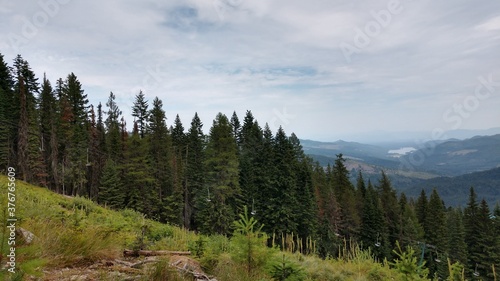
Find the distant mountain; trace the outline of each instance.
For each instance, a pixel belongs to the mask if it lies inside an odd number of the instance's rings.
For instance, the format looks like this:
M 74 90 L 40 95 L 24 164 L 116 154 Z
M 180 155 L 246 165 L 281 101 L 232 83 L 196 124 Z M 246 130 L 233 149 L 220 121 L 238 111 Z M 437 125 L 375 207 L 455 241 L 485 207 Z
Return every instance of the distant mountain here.
M 401 160 L 406 164 L 406 168 L 412 168 L 416 170 L 446 176 L 456 176 L 468 173 L 487 170 L 498 167 L 500 167 L 500 134 L 491 136 L 478 136 L 464 140 L 449 140 L 438 144 L 427 143 L 425 148 L 414 151 L 403 156 Z
M 416 198 L 420 195 L 422 188 L 426 193 L 429 196 L 435 187 L 440 196 L 447 206 L 460 206 L 464 207 L 467 203 L 470 187 L 473 186 L 479 200 L 485 199 L 492 210 L 496 203 L 500 203 L 500 168 L 496 168 L 490 170 L 472 173 L 454 177 L 441 177 L 415 182 L 412 186 L 402 190 L 407 196 Z
M 424 148 L 417 149 L 403 155 L 390 154 L 388 147 L 343 141 L 329 142 L 321 142 L 309 140 L 301 140 L 304 151 L 322 166 L 333 165 L 337 154 L 342 153 L 347 160 L 345 164 L 350 173 L 351 181 L 355 182 L 358 172 L 362 172 L 365 179 L 377 185 L 382 170 L 388 175 L 395 189 L 399 192 L 404 191 L 408 196 L 418 197 L 422 188 L 429 194 L 435 186 L 440 195 L 447 205 L 452 206 L 464 205 L 467 201 L 470 186 L 474 186 L 479 198 L 485 198 L 492 208 L 500 199 L 500 134 L 491 136 L 477 136 L 466 140 L 452 139 L 425 143 Z M 411 149 L 400 149 L 403 153 Z M 412 164 L 409 170 L 407 164 Z

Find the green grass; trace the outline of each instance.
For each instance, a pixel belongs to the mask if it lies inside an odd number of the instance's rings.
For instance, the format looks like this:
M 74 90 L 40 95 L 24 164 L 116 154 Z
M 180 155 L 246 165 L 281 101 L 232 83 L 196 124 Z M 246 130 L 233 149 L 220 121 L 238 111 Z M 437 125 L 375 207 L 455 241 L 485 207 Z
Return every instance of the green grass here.
M 399 280 L 397 272 L 388 265 L 375 262 L 369 253 L 354 246 L 348 251 L 350 255 L 341 258 L 322 260 L 314 255 L 305 255 L 268 248 L 259 242 L 252 251 L 252 271 L 241 258 L 249 254 L 241 252 L 242 241 L 218 235 L 208 237 L 199 235 L 181 228 L 147 219 L 141 214 L 132 210 L 114 211 L 98 205 L 84 198 L 63 196 L 42 188 L 16 181 L 16 209 L 17 225 L 35 233 L 36 239 L 29 245 L 17 244 L 16 266 L 19 274 L 14 276 L 4 270 L 0 270 L 0 280 L 31 280 L 44 277 L 44 271 L 68 267 L 79 267 L 84 268 L 101 260 L 123 259 L 121 252 L 126 248 L 136 249 L 141 247 L 152 250 L 160 250 L 191 251 L 207 274 L 215 276 L 219 281 L 274 280 L 293 280 L 319 280 L 323 281 L 344 280 L 370 281 L 385 280 Z M 144 280 L 191 280 L 187 277 L 179 277 L 174 269 L 169 266 L 167 261 L 163 261 L 145 268 L 142 272 Z M 0 226 L 5 231 L 7 192 L 7 178 L 0 175 Z M 101 270 L 98 280 L 120 280 L 109 270 Z M 294 270 L 295 274 L 285 279 L 278 279 L 280 267 Z M 4 242 L 8 233 L 1 231 L 0 238 Z M 3 243 L 2 254 L 7 253 L 7 244 Z

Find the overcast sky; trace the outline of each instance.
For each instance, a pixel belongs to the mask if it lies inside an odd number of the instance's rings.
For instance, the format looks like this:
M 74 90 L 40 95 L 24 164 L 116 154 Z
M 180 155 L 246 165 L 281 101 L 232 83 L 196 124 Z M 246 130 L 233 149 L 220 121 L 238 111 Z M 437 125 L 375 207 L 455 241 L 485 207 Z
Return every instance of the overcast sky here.
M 500 126 L 500 2 L 491 0 L 466 1 L 462 0 L 394 0 L 346 1 L 318 0 L 310 1 L 288 0 L 273 1 L 265 0 L 101 1 L 51 0 L 26 1 L 0 0 L 0 51 L 10 65 L 18 52 L 26 59 L 40 78 L 45 72 L 53 84 L 59 78 L 75 72 L 92 104 L 106 103 L 110 91 L 114 92 L 131 128 L 130 106 L 141 88 L 151 102 L 155 95 L 162 99 L 170 126 L 178 113 L 187 129 L 195 112 L 199 113 L 207 131 L 218 111 L 230 116 L 235 109 L 241 120 L 250 109 L 263 127 L 267 121 L 274 130 L 281 125 L 288 134 L 295 132 L 300 138 L 330 141 L 341 139 L 349 140 L 368 132 L 422 131 L 430 138 L 442 130 L 461 129 L 484 129 Z

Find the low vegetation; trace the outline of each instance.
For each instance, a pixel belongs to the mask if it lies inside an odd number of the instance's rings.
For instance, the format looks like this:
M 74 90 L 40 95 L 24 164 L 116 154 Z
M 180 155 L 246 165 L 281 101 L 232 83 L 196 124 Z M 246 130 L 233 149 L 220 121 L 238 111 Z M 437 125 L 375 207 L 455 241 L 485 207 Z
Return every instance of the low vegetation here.
M 376 261 L 372 253 L 346 241 L 338 257 L 319 258 L 313 253 L 307 255 L 301 254 L 286 247 L 284 251 L 275 246 L 274 248 L 266 246 L 266 242 L 272 240 L 261 231 L 262 227 L 246 210 L 234 224 L 234 233 L 231 238 L 219 235 L 204 236 L 146 218 L 141 214 L 132 210 L 113 211 L 80 197 L 69 197 L 56 194 L 44 188 L 37 187 L 18 181 L 16 192 L 16 208 L 17 226 L 32 232 L 36 238 L 29 244 L 18 237 L 16 241 L 16 273 L 12 274 L 4 267 L 0 272 L 0 280 L 69 280 L 79 275 L 92 274 L 100 280 L 122 280 L 126 278 L 133 280 L 192 280 L 191 276 L 178 271 L 167 259 L 161 259 L 156 262 L 138 269 L 118 270 L 113 266 L 97 268 L 95 272 L 89 273 L 88 269 L 97 264 L 113 263 L 125 259 L 122 255 L 123 249 L 144 249 L 155 250 L 191 251 L 191 259 L 199 264 L 206 274 L 220 280 L 366 280 L 427 280 L 427 270 L 419 264 L 415 250 L 409 247 L 395 251 L 397 257 L 395 262 Z M 451 276 L 448 280 L 464 280 L 461 264 L 449 265 Z M 2 264 L 6 263 L 7 244 L 2 242 Z M 0 179 L 0 186 L 5 191 L 7 180 L 3 175 Z M 6 192 L 0 194 L 3 209 L 5 210 Z M 6 223 L 6 213 L 2 212 L 1 224 Z M 72 272 L 72 276 L 61 274 L 65 269 Z M 5 242 L 7 233 L 3 230 L 1 240 Z

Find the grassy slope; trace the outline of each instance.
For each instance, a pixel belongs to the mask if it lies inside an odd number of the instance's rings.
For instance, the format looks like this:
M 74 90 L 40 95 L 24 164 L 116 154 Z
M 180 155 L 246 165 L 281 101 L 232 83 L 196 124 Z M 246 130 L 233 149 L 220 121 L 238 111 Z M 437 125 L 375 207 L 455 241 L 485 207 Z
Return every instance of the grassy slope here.
M 221 236 L 203 237 L 176 227 L 146 219 L 140 214 L 131 210 L 115 211 L 101 207 L 83 198 L 72 198 L 59 195 L 42 188 L 16 181 L 16 215 L 18 219 L 17 225 L 34 233 L 37 238 L 31 245 L 22 245 L 19 237 L 17 241 L 17 269 L 25 272 L 25 280 L 29 275 L 43 279 L 47 278 L 45 272 L 59 268 L 72 267 L 85 267 L 102 260 L 123 259 L 120 252 L 125 248 L 138 247 L 138 239 L 141 235 L 142 229 L 147 229 L 143 244 L 149 249 L 157 249 L 183 251 L 192 250 L 197 241 L 204 241 L 200 254 L 197 258 L 208 273 L 215 275 L 219 281 L 228 280 L 271 280 L 269 272 L 273 264 L 279 264 L 285 256 L 288 263 L 302 269 L 302 278 L 293 280 L 387 280 L 393 278 L 398 281 L 396 273 L 388 267 L 374 262 L 366 252 L 359 252 L 352 258 L 340 260 L 322 260 L 314 256 L 305 256 L 298 254 L 286 253 L 260 245 L 253 255 L 260 255 L 261 263 L 255 263 L 251 273 L 238 257 L 240 250 L 235 242 Z M 0 213 L 3 231 L 5 219 L 7 178 L 0 175 Z M 0 273 L 1 280 L 15 277 L 3 270 Z M 8 233 L 0 233 L 2 242 Z M 1 253 L 6 253 L 7 247 L 5 242 Z

